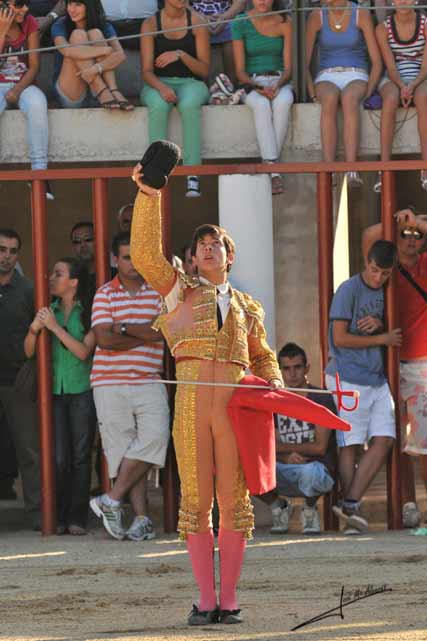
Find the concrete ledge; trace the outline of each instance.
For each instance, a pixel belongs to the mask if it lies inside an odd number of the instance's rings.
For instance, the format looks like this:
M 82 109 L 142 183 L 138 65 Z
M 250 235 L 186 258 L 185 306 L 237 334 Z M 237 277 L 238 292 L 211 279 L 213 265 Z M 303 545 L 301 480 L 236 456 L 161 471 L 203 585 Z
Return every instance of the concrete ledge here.
M 134 161 L 140 158 L 142 150 L 148 145 L 147 110 L 139 106 L 133 113 L 111 112 L 99 108 L 74 110 L 50 109 L 49 114 L 50 137 L 49 142 L 49 161 L 59 163 L 73 162 Z M 209 159 L 256 158 L 259 154 L 252 114 L 247 106 L 205 106 L 202 113 L 202 158 Z M 293 153 L 300 160 L 303 154 L 313 160 L 321 160 L 320 127 L 320 105 L 298 104 L 293 107 L 291 123 L 282 156 L 284 161 L 293 159 Z M 4 112 L 0 119 L 1 163 L 28 163 L 25 120 L 23 114 L 17 110 Z M 379 121 L 380 113 L 363 111 L 362 120 L 360 154 L 364 156 L 375 156 L 379 154 Z M 398 154 L 413 154 L 419 152 L 416 111 L 410 108 L 406 121 L 395 137 L 394 152 Z M 170 121 L 170 138 L 180 144 L 182 144 L 180 117 L 174 108 Z M 398 110 L 398 121 L 404 119 L 404 110 Z

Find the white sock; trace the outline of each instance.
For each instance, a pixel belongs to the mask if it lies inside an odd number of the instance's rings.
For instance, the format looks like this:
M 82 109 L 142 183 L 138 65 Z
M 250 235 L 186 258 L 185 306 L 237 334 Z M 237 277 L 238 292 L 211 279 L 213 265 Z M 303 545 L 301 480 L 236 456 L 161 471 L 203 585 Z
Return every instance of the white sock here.
M 102 498 L 102 502 L 107 505 L 114 507 L 119 507 L 121 503 L 121 502 L 111 498 L 108 494 L 103 494 L 101 498 Z

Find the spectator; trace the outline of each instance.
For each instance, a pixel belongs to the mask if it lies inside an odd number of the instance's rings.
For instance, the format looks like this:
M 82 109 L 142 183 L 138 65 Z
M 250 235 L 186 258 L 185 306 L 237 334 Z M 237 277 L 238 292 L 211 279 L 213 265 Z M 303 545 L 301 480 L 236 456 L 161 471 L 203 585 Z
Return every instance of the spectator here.
M 192 0 L 191 5 L 193 9 L 207 20 L 209 25 L 210 39 L 210 43 L 215 49 L 221 53 L 222 62 L 221 71 L 224 71 L 234 84 L 236 80 L 232 47 L 232 31 L 231 27 L 232 23 L 219 23 L 219 21 L 231 20 L 237 15 L 245 10 L 246 0 Z
M 259 498 L 270 504 L 272 510 L 273 526 L 270 531 L 277 534 L 286 533 L 293 507 L 286 497 L 304 497 L 305 501 L 301 514 L 302 530 L 304 534 L 320 533 L 320 519 L 316 504 L 320 495 L 328 493 L 334 485 L 336 450 L 335 434 L 328 429 L 309 423 L 284 416 L 275 415 L 277 464 L 276 463 L 277 489 Z M 279 351 L 278 360 L 285 384 L 288 388 L 309 388 L 314 391 L 300 394 L 336 413 L 336 408 L 332 396 L 316 393 L 316 388 L 309 384 L 307 377 L 310 368 L 305 351 L 295 343 L 288 343 Z
M 422 159 L 427 161 L 427 81 L 426 32 L 427 18 L 424 13 L 408 5 L 408 0 L 394 0 L 395 11 L 381 24 L 376 27 L 376 34 L 378 42 L 385 64 L 387 73 L 381 81 L 379 88 L 383 101 L 381 116 L 381 160 L 388 162 L 391 158 L 397 108 L 401 105 L 406 109 L 413 103 L 416 109 L 418 118 L 418 130 L 420 142 Z M 421 170 L 420 175 L 422 189 L 427 190 L 427 170 Z M 381 172 L 379 172 L 374 187 L 375 192 L 381 192 Z
M 427 232 L 427 217 L 423 215 L 415 216 L 411 210 L 407 209 L 397 213 L 398 237 L 397 244 L 398 250 L 399 270 L 397 276 L 397 299 L 404 302 L 399 308 L 399 321 L 403 334 L 403 340 L 400 352 L 400 385 L 403 451 L 412 458 L 418 458 L 421 475 L 427 492 L 427 413 L 426 409 L 427 387 L 427 255 L 425 251 L 425 240 Z M 416 527 L 420 521 L 420 514 L 415 501 L 415 488 L 413 482 L 403 484 L 403 527 Z M 363 238 L 363 248 L 365 255 L 372 243 L 382 236 L 382 224 L 377 224 L 365 230 Z
M 175 104 L 181 115 L 183 128 L 183 165 L 201 165 L 201 106 L 209 100 L 209 91 L 203 79 L 208 79 L 210 57 L 209 34 L 207 27 L 200 27 L 204 21 L 199 15 L 187 9 L 185 3 L 178 3 L 174 0 L 165 0 L 165 7 L 154 16 L 146 20 L 142 28 L 141 57 L 142 76 L 145 84 L 141 92 L 141 102 L 148 107 L 149 121 L 149 142 L 167 138 L 168 118 L 170 111 Z M 188 176 L 186 197 L 200 197 L 200 184 L 198 176 Z M 151 31 L 182 27 L 182 31 L 152 36 Z M 200 26 L 192 31 L 190 26 Z
M 157 0 L 122 0 L 118 3 L 117 0 L 101 0 L 106 14 L 107 20 L 111 22 L 118 36 L 136 36 L 122 41 L 121 41 L 124 48 L 131 50 L 139 50 L 141 26 L 145 19 L 155 14 L 158 10 L 158 4 Z
M 32 51 L 28 54 L 22 53 L 23 50 L 39 48 L 38 22 L 28 13 L 28 3 L 22 0 L 8 0 L 8 5 L 3 4 L 0 10 L 0 53 L 11 55 L 2 59 L 0 71 L 0 115 L 8 108 L 19 108 L 25 115 L 27 122 L 27 134 L 31 166 L 32 170 L 46 169 L 48 162 L 48 121 L 46 97 L 40 89 L 33 84 L 39 71 L 40 55 L 38 51 Z M 49 200 L 54 198 L 49 183 L 46 183 L 46 196 Z
M 359 141 L 360 103 L 372 94 L 379 80 L 381 72 L 381 57 L 375 37 L 373 23 L 369 11 L 358 7 L 354 2 L 338 0 L 326 0 L 327 6 L 314 10 L 310 15 L 307 22 L 306 40 L 307 82 L 309 95 L 312 100 L 321 104 L 321 113 L 320 128 L 324 161 L 335 161 L 337 142 L 337 113 L 339 102 L 342 106 L 344 123 L 344 152 L 345 160 L 351 162 L 356 160 Z M 318 41 L 320 62 L 318 72 L 313 82 L 310 69 L 316 38 Z M 350 171 L 346 173 L 348 187 L 359 187 L 363 182 L 358 172 Z M 371 63 L 370 72 L 369 67 L 367 52 Z
M 83 263 L 75 258 L 62 258 L 54 266 L 50 279 L 50 290 L 55 299 L 51 307 L 41 308 L 35 316 L 25 340 L 25 349 L 28 359 L 34 355 L 38 335 L 45 328 L 52 333 L 53 406 L 55 438 L 57 516 L 57 534 L 86 535 L 91 472 L 91 451 L 94 437 L 95 413 L 90 382 L 91 357 L 95 347 L 94 333 L 90 328 L 91 294 L 87 269 Z
M 17 495 L 14 486 L 15 481 L 18 476 L 18 469 L 15 450 L 10 432 L 4 412 L 0 405 L 0 500 L 17 500 Z
M 104 12 L 100 0 L 82 0 L 78 2 L 66 0 L 66 15 L 58 19 L 52 27 L 51 33 L 55 46 L 59 47 L 70 44 L 74 46 L 57 49 L 54 77 L 54 86 L 57 98 L 63 108 L 80 108 L 89 105 L 89 93 L 95 98 L 103 108 L 111 110 L 118 109 L 130 112 L 134 107 L 124 97 L 117 87 L 115 69 L 125 61 L 126 57 L 112 25 L 106 21 Z
M 326 384 L 329 389 L 334 389 L 336 372 L 341 376 L 341 385 L 344 390 L 353 389 L 360 391 L 359 407 L 353 412 L 340 409 L 340 416 L 351 424 L 351 432 L 336 434 L 339 448 L 339 471 L 341 487 L 344 501 L 342 505 L 333 507 L 334 512 L 346 523 L 345 534 L 364 533 L 368 528 L 368 522 L 360 515 L 360 501 L 386 459 L 395 437 L 394 403 L 384 373 L 382 346 L 399 346 L 401 342 L 401 329 L 394 329 L 384 332 L 384 299 L 383 286 L 390 276 L 396 261 L 396 248 L 391 242 L 380 240 L 373 244 L 366 257 L 364 270 L 341 284 L 334 296 L 330 310 L 329 343 L 330 360 L 326 369 Z M 358 446 L 369 445 L 356 465 L 356 454 Z
M 253 8 L 245 13 L 250 19 L 233 23 L 232 27 L 234 56 L 237 79 L 244 84 L 246 93 L 245 102 L 253 110 L 258 142 L 263 162 L 274 163 L 279 161 L 282 148 L 287 133 L 290 109 L 293 102 L 293 91 L 289 83 L 292 72 L 292 23 L 281 14 L 252 17 L 278 9 L 277 0 L 253 0 Z M 283 184 L 281 174 L 272 173 L 272 195 L 283 193 Z
M 77 258 L 82 261 L 88 271 L 89 285 L 91 296 L 91 300 L 93 300 L 97 287 L 95 260 L 94 235 L 94 226 L 92 222 L 88 221 L 80 221 L 75 224 L 71 230 L 70 237 L 74 253 Z
M 134 268 L 130 259 L 130 236 L 128 232 L 121 232 L 113 239 L 113 250 L 119 275 L 99 289 L 94 300 L 92 319 L 97 344 L 91 378 L 103 448 L 107 459 L 110 478 L 116 478 L 111 492 L 91 500 L 90 505 L 111 536 L 120 540 L 126 537 L 131 540 L 138 541 L 155 538 L 155 534 L 152 522 L 147 513 L 146 490 L 147 474 L 153 465 L 163 467 L 169 439 L 169 409 L 165 386 L 159 383 L 149 384 L 144 381 L 159 379 L 163 364 L 163 345 L 161 335 L 150 327 L 161 309 L 161 298 L 143 279 Z M 136 516 L 126 533 L 123 527 L 120 505 L 121 501 L 128 494 Z
M 180 252 L 182 262 L 182 266 L 185 273 L 190 276 L 195 276 L 197 273 L 197 269 L 193 261 L 193 257 L 191 253 L 191 245 L 184 245 Z
M 0 236 L 0 328 L 0 408 L 4 413 L 15 449 L 22 482 L 25 506 L 35 529 L 40 529 L 40 484 L 39 451 L 36 402 L 32 395 L 23 394 L 15 388 L 17 376 L 26 359 L 24 348 L 24 340 L 34 315 L 33 287 L 29 280 L 19 274 L 15 269 L 21 247 L 21 239 L 14 229 L 1 228 Z
M 117 214 L 119 231 L 126 232 L 130 232 L 132 220 L 133 212 L 133 203 L 129 203 L 124 205 L 119 209 Z

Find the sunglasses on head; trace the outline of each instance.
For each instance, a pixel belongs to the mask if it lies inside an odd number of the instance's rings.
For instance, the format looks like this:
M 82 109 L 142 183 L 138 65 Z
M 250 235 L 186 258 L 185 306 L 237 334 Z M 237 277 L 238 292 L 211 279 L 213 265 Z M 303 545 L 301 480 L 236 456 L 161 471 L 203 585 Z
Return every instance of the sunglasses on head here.
M 29 5 L 29 0 L 17 0 L 12 4 L 7 0 L 3 0 L 3 1 L 0 8 L 6 8 L 4 9 L 11 8 L 21 8 Z
M 423 235 L 419 230 L 415 229 L 403 229 L 400 233 L 401 238 L 404 239 L 408 239 L 412 238 L 416 240 L 419 240 L 423 238 Z

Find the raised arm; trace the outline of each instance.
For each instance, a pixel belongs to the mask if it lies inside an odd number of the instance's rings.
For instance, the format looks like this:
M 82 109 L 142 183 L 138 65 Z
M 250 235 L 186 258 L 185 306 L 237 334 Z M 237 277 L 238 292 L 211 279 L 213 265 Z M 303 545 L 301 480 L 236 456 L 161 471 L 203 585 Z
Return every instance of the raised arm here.
M 164 256 L 162 247 L 161 197 L 159 192 L 155 195 L 149 195 L 139 191 L 135 200 L 133 214 L 131 232 L 131 259 L 134 266 L 152 288 L 165 297 L 172 289 L 176 281 L 177 275 L 174 269 Z

